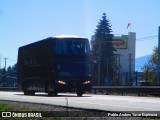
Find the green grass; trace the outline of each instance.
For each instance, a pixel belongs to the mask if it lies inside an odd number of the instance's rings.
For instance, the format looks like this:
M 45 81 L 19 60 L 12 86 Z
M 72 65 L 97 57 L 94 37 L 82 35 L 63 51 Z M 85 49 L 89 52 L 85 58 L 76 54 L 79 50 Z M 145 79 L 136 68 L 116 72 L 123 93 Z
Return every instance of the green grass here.
M 52 118 L 42 117 L 42 118 L 14 118 L 14 120 L 28 120 L 29 119 L 29 120 L 48 120 L 49 119 L 49 120 L 64 120 L 65 118 L 64 117 L 51 117 Z M 11 104 L 7 104 L 7 103 L 0 103 L 0 111 L 4 112 L 3 111 L 10 111 L 14 107 Z M 26 112 L 34 112 L 35 110 L 31 110 L 30 108 L 28 111 L 27 109 L 23 108 L 19 110 L 19 111 L 24 112 L 26 111 Z M 4 120 L 7 120 L 7 119 L 4 119 Z M 18 111 L 17 111 L 18 112 Z M 10 120 L 10 119 L 9 120 Z
M 6 111 L 11 109 L 12 107 L 10 104 L 0 103 L 0 111 Z

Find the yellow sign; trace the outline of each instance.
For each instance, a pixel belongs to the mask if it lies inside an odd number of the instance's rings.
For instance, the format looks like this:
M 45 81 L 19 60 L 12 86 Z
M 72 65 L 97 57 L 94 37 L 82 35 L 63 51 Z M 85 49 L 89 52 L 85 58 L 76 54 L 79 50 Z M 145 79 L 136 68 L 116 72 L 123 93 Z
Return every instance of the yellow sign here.
M 127 44 L 128 38 L 127 37 L 122 35 L 123 36 L 117 37 L 115 36 L 113 39 L 112 44 L 113 42 L 113 47 L 116 49 L 127 49 Z

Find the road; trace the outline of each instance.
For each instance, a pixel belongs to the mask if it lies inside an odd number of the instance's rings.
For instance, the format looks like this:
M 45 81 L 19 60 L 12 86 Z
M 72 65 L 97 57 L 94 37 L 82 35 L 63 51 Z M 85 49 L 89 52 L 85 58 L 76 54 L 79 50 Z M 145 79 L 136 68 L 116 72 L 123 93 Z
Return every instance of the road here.
M 67 100 L 68 102 L 68 106 L 71 107 L 88 109 L 92 109 L 108 111 L 113 111 L 111 112 L 118 111 L 126 111 L 130 112 L 137 111 L 155 112 L 159 114 L 160 114 L 160 98 L 156 97 L 146 97 L 128 96 L 123 96 L 105 95 L 94 95 L 86 94 L 82 96 L 84 97 L 77 97 L 77 95 L 75 94 L 59 94 L 58 96 L 54 96 L 50 97 L 46 95 L 48 94 L 42 93 L 36 93 L 35 96 L 26 96 L 21 92 L 6 92 L 0 91 L 0 100 L 7 100 L 24 102 L 39 103 L 52 105 L 65 106 L 67 105 Z

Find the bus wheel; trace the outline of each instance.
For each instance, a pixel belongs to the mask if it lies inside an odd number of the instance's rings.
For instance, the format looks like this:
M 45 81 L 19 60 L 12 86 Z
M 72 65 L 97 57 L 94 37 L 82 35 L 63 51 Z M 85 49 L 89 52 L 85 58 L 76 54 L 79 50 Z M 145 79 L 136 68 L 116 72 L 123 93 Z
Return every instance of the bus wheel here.
M 22 84 L 22 89 L 24 93 L 24 95 L 29 95 L 31 93 L 27 90 L 26 85 L 24 81 Z
M 81 97 L 83 94 L 83 92 L 82 91 L 78 91 L 77 94 L 77 96 Z
M 48 91 L 48 96 L 53 96 L 53 91 Z
M 24 95 L 29 95 L 30 94 L 29 91 L 25 90 L 24 93 Z
M 57 96 L 59 94 L 57 93 L 59 92 L 55 91 L 53 92 L 54 96 Z
M 30 91 L 30 95 L 33 96 L 35 95 L 35 92 L 34 91 Z
M 53 91 L 49 91 L 49 87 L 48 82 L 45 84 L 45 92 L 48 93 L 48 96 L 53 96 Z

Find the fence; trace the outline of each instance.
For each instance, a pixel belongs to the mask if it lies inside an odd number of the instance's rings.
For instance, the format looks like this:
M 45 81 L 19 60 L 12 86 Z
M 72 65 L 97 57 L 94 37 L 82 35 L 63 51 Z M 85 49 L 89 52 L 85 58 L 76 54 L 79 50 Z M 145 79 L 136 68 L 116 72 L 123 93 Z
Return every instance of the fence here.
M 108 94 L 112 94 L 112 92 L 116 93 L 120 93 L 122 95 L 130 93 L 137 93 L 139 97 L 141 94 L 141 93 L 145 93 L 147 95 L 149 94 L 156 95 L 160 96 L 160 86 L 93 86 L 92 89 L 95 95 L 97 92 L 100 92 Z

